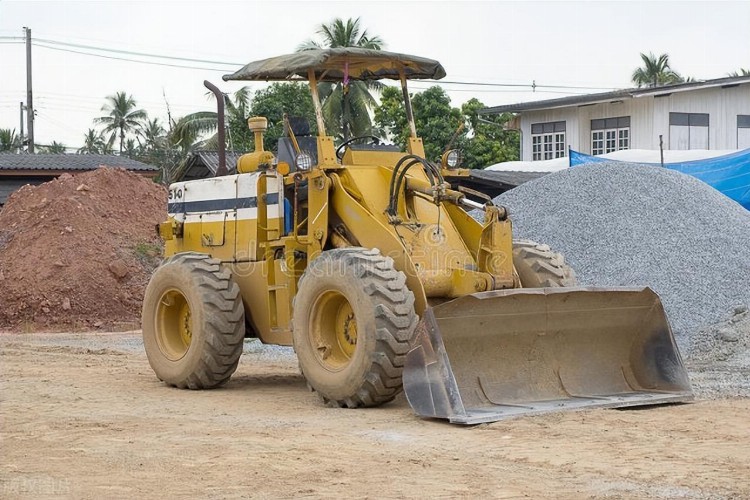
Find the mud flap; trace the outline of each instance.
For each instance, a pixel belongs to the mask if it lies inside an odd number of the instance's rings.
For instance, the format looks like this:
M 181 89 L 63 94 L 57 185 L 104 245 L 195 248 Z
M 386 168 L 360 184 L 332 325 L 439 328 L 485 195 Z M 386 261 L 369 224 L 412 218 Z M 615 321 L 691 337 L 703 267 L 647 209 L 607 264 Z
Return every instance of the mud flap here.
M 657 294 L 648 288 L 579 288 L 514 289 L 473 294 L 427 309 L 418 327 L 414 346 L 406 357 L 403 379 L 405 394 L 412 408 L 420 416 L 446 419 L 455 424 L 474 424 L 523 415 L 588 408 L 623 407 L 692 400 L 692 390 L 662 304 Z

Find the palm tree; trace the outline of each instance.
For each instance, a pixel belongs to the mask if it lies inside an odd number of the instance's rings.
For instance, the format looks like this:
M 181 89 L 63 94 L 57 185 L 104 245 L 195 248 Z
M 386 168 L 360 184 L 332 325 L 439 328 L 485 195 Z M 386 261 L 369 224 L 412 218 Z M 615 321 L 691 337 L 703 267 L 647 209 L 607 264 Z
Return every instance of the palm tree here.
M 377 81 L 351 81 L 346 89 L 342 83 L 333 84 L 324 82 L 317 85 L 322 100 L 323 116 L 329 133 L 347 140 L 350 135 L 357 136 L 372 134 L 372 124 L 369 112 L 377 103 L 371 92 L 380 90 L 383 86 Z M 327 48 L 348 47 L 357 47 L 380 51 L 384 44 L 383 40 L 377 36 L 371 36 L 360 26 L 360 18 L 344 20 L 337 18 L 328 24 L 321 24 L 316 33 L 322 37 L 322 41 L 309 40 L 298 46 L 298 51 Z
M 41 153 L 54 154 L 65 154 L 67 149 L 65 145 L 54 140 L 51 144 L 44 146 L 39 147 Z
M 0 129 L 0 152 L 8 152 L 15 153 L 21 149 L 21 141 L 20 137 L 16 135 L 15 129 L 11 129 Z
M 660 85 L 683 82 L 684 80 L 681 76 L 670 67 L 668 54 L 661 54 L 658 58 L 652 53 L 647 54 L 641 53 L 640 55 L 645 66 L 636 69 L 632 75 L 632 81 L 639 87 L 644 86 L 649 86 L 654 87 Z
M 111 152 L 111 144 L 108 144 L 103 133 L 94 129 L 88 129 L 84 136 L 84 145 L 76 151 L 79 154 L 106 154 Z
M 728 73 L 728 76 L 733 77 L 746 76 L 750 76 L 750 69 L 740 68 L 739 71 L 735 71 L 731 73 Z
M 176 180 L 179 174 L 184 168 L 190 153 L 197 149 L 200 144 L 198 128 L 188 123 L 203 118 L 196 118 L 189 115 L 175 120 L 169 119 L 169 129 L 165 137 L 164 146 L 157 158 L 157 162 L 161 171 L 161 183 L 168 184 Z M 215 115 L 213 121 L 216 122 Z
M 216 111 L 199 111 L 182 117 L 172 124 L 171 141 L 180 148 L 205 147 L 215 149 L 217 144 L 217 138 L 218 116 Z M 250 88 L 246 86 L 236 91 L 232 97 L 224 94 L 225 112 L 225 120 L 233 134 L 244 136 L 237 139 L 244 143 L 243 139 L 249 138 L 250 134 L 246 122 L 250 107 Z M 211 135 L 201 141 L 207 134 Z M 213 92 L 208 94 L 213 97 Z
M 134 139 L 127 139 L 125 143 L 125 147 L 121 154 L 123 154 L 127 157 L 132 159 L 140 156 L 142 148 L 138 145 Z
M 165 140 L 166 132 L 158 118 L 154 118 L 153 120 L 147 120 L 142 127 L 138 141 L 142 148 L 149 151 L 158 149 Z M 141 138 L 143 138 L 143 142 L 141 142 Z
M 147 114 L 145 110 L 140 109 L 136 109 L 137 104 L 132 95 L 127 95 L 125 91 L 118 92 L 113 95 L 107 96 L 105 105 L 100 109 L 108 115 L 93 119 L 95 123 L 104 125 L 104 133 L 111 133 L 110 141 L 113 141 L 119 131 L 119 149 L 122 154 L 126 134 L 139 131 L 143 121 L 147 119 Z

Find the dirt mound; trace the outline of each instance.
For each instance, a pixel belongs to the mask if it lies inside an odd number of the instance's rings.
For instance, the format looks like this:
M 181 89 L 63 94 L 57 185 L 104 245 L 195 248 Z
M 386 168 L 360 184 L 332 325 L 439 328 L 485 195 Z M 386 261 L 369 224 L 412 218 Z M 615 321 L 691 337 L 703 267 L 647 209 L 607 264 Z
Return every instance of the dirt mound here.
M 10 197 L 0 213 L 0 328 L 32 329 L 58 327 L 86 328 L 137 325 L 144 290 L 153 269 L 161 259 L 162 245 L 154 230 L 154 225 L 166 218 L 166 190 L 148 179 L 121 169 L 101 168 L 94 171 L 73 176 L 66 173 L 57 179 L 38 186 L 24 186 Z

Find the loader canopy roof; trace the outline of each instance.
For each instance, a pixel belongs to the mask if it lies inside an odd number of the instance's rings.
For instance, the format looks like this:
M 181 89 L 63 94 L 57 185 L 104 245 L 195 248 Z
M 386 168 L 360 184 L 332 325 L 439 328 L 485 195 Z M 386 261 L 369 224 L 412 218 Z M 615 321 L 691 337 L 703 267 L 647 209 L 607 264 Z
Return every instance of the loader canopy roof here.
M 308 70 L 313 70 L 318 81 L 339 82 L 347 77 L 354 80 L 371 80 L 388 79 L 399 80 L 401 70 L 407 79 L 442 79 L 445 75 L 445 71 L 439 61 L 415 56 L 376 50 L 346 47 L 346 48 L 313 49 L 253 62 L 248 64 L 234 73 L 223 76 L 223 80 L 252 80 L 263 81 L 308 80 Z

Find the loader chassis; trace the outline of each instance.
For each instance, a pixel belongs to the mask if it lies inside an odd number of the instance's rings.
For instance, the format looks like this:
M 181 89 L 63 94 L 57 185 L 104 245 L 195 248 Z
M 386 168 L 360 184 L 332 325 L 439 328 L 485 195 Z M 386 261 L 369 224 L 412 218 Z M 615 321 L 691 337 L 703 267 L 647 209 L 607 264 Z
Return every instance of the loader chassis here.
M 495 219 L 486 227 L 484 243 L 490 245 L 482 252 L 492 257 L 477 263 L 476 256 L 483 231 L 483 227 L 461 209 L 451 211 L 424 196 L 409 196 L 402 203 L 410 218 L 393 225 L 381 207 L 388 205 L 388 187 L 394 170 L 380 155 L 380 166 L 360 151 L 359 161 L 372 161 L 375 165 L 348 164 L 346 168 L 335 168 L 319 176 L 309 176 L 306 216 L 316 227 L 301 228 L 305 234 L 283 235 L 285 217 L 293 219 L 292 201 L 285 202 L 285 178 L 276 171 L 255 172 L 172 184 L 169 191 L 174 194 L 168 210 L 171 220 L 168 229 L 174 224 L 181 228 L 181 236 L 166 240 L 166 255 L 188 252 L 201 252 L 221 260 L 230 269 L 240 289 L 255 331 L 264 342 L 291 345 L 291 302 L 300 274 L 293 270 L 305 270 L 308 262 L 323 250 L 339 245 L 375 248 L 400 263 L 407 271 L 407 281 L 412 291 L 418 293 L 417 310 L 424 310 L 428 299 L 450 299 L 481 291 L 514 287 L 517 283 L 512 264 L 512 242 L 510 221 Z M 333 215 L 338 231 L 332 243 L 324 242 L 330 231 L 330 224 L 323 225 Z M 420 181 L 425 190 L 430 186 L 427 181 L 412 173 L 415 185 Z M 395 164 L 403 155 L 390 155 L 390 163 Z M 474 242 L 464 235 L 480 236 Z M 270 314 L 251 313 L 268 310 Z
M 403 377 L 409 402 L 418 414 L 464 424 L 556 409 L 644 404 L 690 399 L 690 387 L 659 299 L 650 291 L 566 288 L 575 284 L 574 274 L 559 254 L 531 241 L 513 241 L 511 221 L 505 208 L 474 203 L 444 180 L 458 168 L 444 157 L 439 165 L 424 158 L 423 144 L 417 136 L 405 81 L 416 78 L 441 78 L 445 74 L 437 61 L 365 49 L 326 49 L 252 63 L 224 79 L 267 80 L 297 78 L 309 80 L 319 128 L 313 151 L 302 151 L 291 127 L 286 133 L 298 156 L 284 162 L 262 148 L 266 119 L 256 116 L 247 121 L 255 136 L 256 150 L 238 159 L 237 173 L 170 185 L 167 220 L 157 227 L 165 242 L 165 263 L 155 271 L 144 298 L 143 330 L 148 359 L 160 379 L 177 387 L 210 388 L 224 384 L 237 366 L 244 336 L 255 336 L 265 343 L 293 345 L 309 385 L 330 405 L 352 407 L 380 405 L 400 393 Z M 374 144 L 343 144 L 336 152 L 333 138 L 326 135 L 317 90 L 318 81 L 348 82 L 350 78 L 371 79 L 391 78 L 401 82 L 410 134 L 405 152 Z M 467 213 L 472 207 L 484 210 L 483 224 Z

